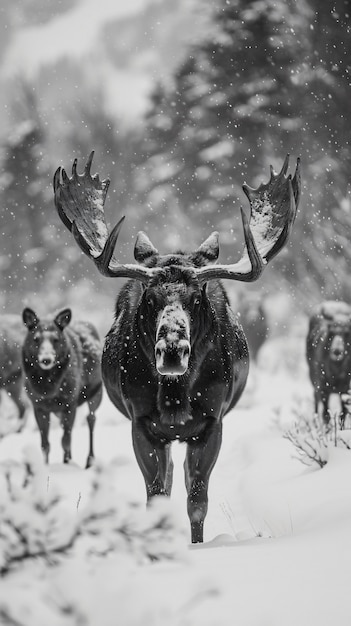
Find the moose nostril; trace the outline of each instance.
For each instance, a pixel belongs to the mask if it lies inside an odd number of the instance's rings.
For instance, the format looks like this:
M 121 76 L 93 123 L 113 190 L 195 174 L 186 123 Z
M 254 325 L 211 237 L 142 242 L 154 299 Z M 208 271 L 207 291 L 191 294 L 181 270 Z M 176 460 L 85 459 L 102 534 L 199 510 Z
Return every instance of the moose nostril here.
M 341 347 L 334 347 L 332 350 L 333 353 L 337 355 L 341 354 L 343 350 L 342 349 Z
M 163 353 L 164 353 L 166 346 L 165 341 L 161 339 L 161 340 L 158 341 L 155 346 L 155 355 L 156 359 L 161 359 Z
M 181 343 L 180 347 L 179 345 L 181 356 L 181 358 L 189 358 L 190 354 L 190 345 L 188 341 L 184 340 Z
M 188 357 L 190 354 L 190 347 L 187 345 L 183 347 L 183 357 Z

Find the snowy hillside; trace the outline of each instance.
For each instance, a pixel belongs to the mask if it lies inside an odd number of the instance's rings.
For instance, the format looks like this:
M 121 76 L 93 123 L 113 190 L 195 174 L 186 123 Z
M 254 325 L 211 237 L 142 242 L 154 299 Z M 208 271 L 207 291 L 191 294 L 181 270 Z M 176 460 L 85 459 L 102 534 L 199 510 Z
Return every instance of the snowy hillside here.
M 269 341 L 262 349 L 258 367 L 252 369 L 248 387 L 238 408 L 226 417 L 222 450 L 210 482 L 209 512 L 205 525 L 205 544 L 190 546 L 182 465 L 184 451 L 181 445 L 174 448 L 175 474 L 174 492 L 170 503 L 161 501 L 145 513 L 143 481 L 132 452 L 129 421 L 118 415 L 106 397 L 99 411 L 96 432 L 96 468 L 83 471 L 88 442 L 88 433 L 82 408 L 73 435 L 73 463 L 67 467 L 61 464 L 60 429 L 53 419 L 51 434 L 52 451 L 50 467 L 43 466 L 39 452 L 39 437 L 31 414 L 23 433 L 5 435 L 0 442 L 1 494 L 0 558 L 4 573 L 0 590 L 0 623 L 27 626 L 95 625 L 108 626 L 160 626 L 166 624 L 177 626 L 297 626 L 349 626 L 351 615 L 349 595 L 351 536 L 349 530 L 351 511 L 349 480 L 351 472 L 351 451 L 330 445 L 328 464 L 322 469 L 307 466 L 296 459 L 296 450 L 283 434 L 294 420 L 294 409 L 302 400 L 311 401 L 311 390 L 303 357 L 304 345 L 301 337 L 295 340 L 295 364 L 285 359 L 289 349 L 289 339 Z M 11 534 L 5 522 L 11 519 L 21 530 L 21 540 Z M 11 426 L 11 420 L 2 417 L 2 433 L 6 423 Z

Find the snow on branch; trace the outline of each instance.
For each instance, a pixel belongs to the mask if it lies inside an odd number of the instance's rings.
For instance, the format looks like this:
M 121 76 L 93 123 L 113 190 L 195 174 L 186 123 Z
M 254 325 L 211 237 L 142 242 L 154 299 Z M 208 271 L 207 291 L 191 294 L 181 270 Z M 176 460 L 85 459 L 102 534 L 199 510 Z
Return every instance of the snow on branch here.
M 339 432 L 337 436 L 337 441 L 336 445 L 341 448 L 344 448 L 349 450 L 351 449 L 350 442 L 345 439 L 344 438 Z
M 100 556 L 113 552 L 129 554 L 138 562 L 175 559 L 185 553 L 186 543 L 184 527 L 180 524 L 176 510 L 169 498 L 160 496 L 153 499 L 147 508 L 143 502 L 137 502 L 124 493 L 119 495 L 115 488 L 115 480 L 113 474 L 113 467 L 96 465 L 94 469 L 94 476 L 90 501 L 88 505 L 81 513 L 80 526 L 81 544 L 88 554 L 92 554 Z
M 24 454 L 23 463 L 9 463 L 0 472 L 0 573 L 5 574 L 17 561 L 40 556 L 53 562 L 55 554 L 82 554 L 86 557 L 102 557 L 112 552 L 125 555 L 135 563 L 174 559 L 184 555 L 187 543 L 184 527 L 179 523 L 178 517 L 169 498 L 156 498 L 147 509 L 144 503 L 133 501 L 128 495 L 115 491 L 115 467 L 97 465 L 91 470 L 92 482 L 91 494 L 87 506 L 77 513 L 68 503 L 63 493 L 48 484 L 48 473 L 41 456 L 37 450 L 27 449 Z
M 316 464 L 322 468 L 328 461 L 330 447 L 337 447 L 347 449 L 351 449 L 351 442 L 350 437 L 343 429 L 343 424 L 341 419 L 342 411 L 341 399 L 346 404 L 351 404 L 348 400 L 350 394 L 343 394 L 341 398 L 338 393 L 330 394 L 328 405 L 329 419 L 329 424 L 324 423 L 323 419 L 317 414 L 313 412 L 312 404 L 304 399 L 300 398 L 296 398 L 292 411 L 295 420 L 292 426 L 283 435 L 286 439 L 290 440 L 294 447 L 297 454 L 297 458 L 306 465 L 312 465 Z
M 51 553 L 67 550 L 72 544 L 77 534 L 77 526 L 75 518 L 67 516 L 66 507 L 59 493 L 53 489 L 48 490 L 46 486 L 47 477 L 40 454 L 30 448 L 25 450 L 23 464 L 8 464 L 3 474 L 4 486 L 0 504 L 0 572 L 6 572 L 12 562 L 39 555 L 46 557 Z
M 328 448 L 328 443 L 326 430 L 319 417 L 315 414 L 311 416 L 299 411 L 295 411 L 297 418 L 293 425 L 284 435 L 294 446 L 297 453 L 297 458 L 303 463 L 310 466 L 317 464 L 321 469 L 327 464 L 329 455 Z

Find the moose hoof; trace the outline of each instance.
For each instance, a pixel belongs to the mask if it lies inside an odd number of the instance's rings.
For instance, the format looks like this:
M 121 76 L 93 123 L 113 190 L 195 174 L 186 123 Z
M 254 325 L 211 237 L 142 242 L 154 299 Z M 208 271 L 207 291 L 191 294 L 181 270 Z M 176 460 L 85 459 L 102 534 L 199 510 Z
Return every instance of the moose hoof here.
M 87 459 L 85 469 L 89 469 L 93 464 L 94 466 L 94 458 L 93 456 L 89 456 Z

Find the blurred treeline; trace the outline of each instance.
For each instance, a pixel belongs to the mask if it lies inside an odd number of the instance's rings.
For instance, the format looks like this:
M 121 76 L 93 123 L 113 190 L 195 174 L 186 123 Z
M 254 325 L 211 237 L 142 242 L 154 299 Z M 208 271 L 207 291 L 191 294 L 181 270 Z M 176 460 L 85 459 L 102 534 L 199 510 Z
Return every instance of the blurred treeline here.
M 58 111 L 55 104 L 43 114 L 39 89 L 48 76 L 44 74 L 36 84 L 22 79 L 12 99 L 16 121 L 1 148 L 1 241 L 0 258 L 1 302 L 3 309 L 15 310 L 36 297 L 56 308 L 74 297 L 84 306 L 96 306 L 101 293 L 116 293 L 120 282 L 100 278 L 91 261 L 85 258 L 55 214 L 51 181 L 59 164 L 69 170 L 76 155 L 81 170 L 90 151 L 95 150 L 93 171 L 112 179 L 106 207 L 108 224 L 113 225 L 122 214 L 127 214 L 116 256 L 122 261 L 132 261 L 134 236 L 138 230 L 145 230 L 161 252 L 195 248 L 215 229 L 220 231 L 221 261 L 236 261 L 244 246 L 238 207 L 248 205 L 241 188 L 244 181 L 254 187 L 269 177 L 269 164 L 279 170 L 286 154 L 290 152 L 292 173 L 298 156 L 302 159 L 303 191 L 300 209 L 291 240 L 286 249 L 276 258 L 259 283 L 249 288 L 265 294 L 289 289 L 304 310 L 324 297 L 351 300 L 349 270 L 351 259 L 351 198 L 350 194 L 351 142 L 350 106 L 351 98 L 351 1 L 219 0 L 213 4 L 206 35 L 199 44 L 189 45 L 176 69 L 163 82 L 155 82 L 146 116 L 132 128 L 108 114 L 94 84 L 80 78 L 79 65 L 62 61 L 52 85 L 62 90 L 73 81 L 77 89 L 68 89 L 64 108 Z

